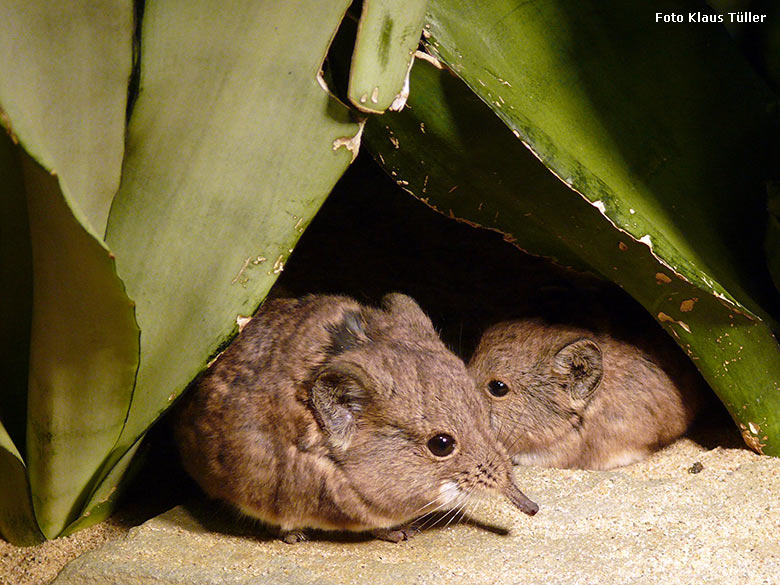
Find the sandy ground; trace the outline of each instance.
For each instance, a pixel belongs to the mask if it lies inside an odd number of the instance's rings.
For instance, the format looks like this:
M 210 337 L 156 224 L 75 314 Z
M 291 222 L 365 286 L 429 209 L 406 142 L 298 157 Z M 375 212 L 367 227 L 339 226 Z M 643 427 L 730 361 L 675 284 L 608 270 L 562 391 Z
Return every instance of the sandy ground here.
M 98 548 L 107 542 L 124 537 L 130 529 L 161 513 L 174 504 L 168 494 L 161 500 L 156 500 L 147 492 L 140 492 L 136 489 L 127 498 L 112 517 L 103 522 L 69 536 L 45 542 L 35 547 L 16 547 L 0 538 L 0 585 L 44 585 L 50 583 L 67 563 L 84 553 Z
M 107 542 L 123 538 L 130 529 L 166 509 L 171 502 L 166 501 L 164 506 L 136 493 L 135 498 L 131 496 L 112 518 L 100 524 L 67 537 L 47 542 L 35 547 L 22 548 L 0 541 L 0 585 L 34 585 L 50 583 L 67 563 L 86 552 L 100 547 Z M 637 479 L 656 479 L 679 477 L 681 468 L 689 469 L 699 460 L 706 461 L 710 471 L 716 471 L 711 465 L 722 467 L 721 471 L 735 470 L 743 465 L 763 459 L 780 473 L 780 459 L 763 458 L 748 450 L 742 445 L 738 434 L 732 430 L 707 429 L 682 439 L 658 453 L 649 460 L 620 469 L 619 473 Z M 544 494 L 536 494 L 540 499 L 544 500 Z M 551 470 L 543 473 L 557 473 Z
M 192 485 L 181 489 L 183 471 L 170 463 L 174 455 L 163 431 L 153 431 L 149 437 L 153 455 L 147 458 L 145 466 L 131 484 L 117 510 L 112 517 L 103 522 L 69 536 L 45 542 L 35 547 L 16 547 L 0 538 L 0 585 L 41 585 L 50 583 L 67 563 L 86 552 L 101 547 L 104 543 L 124 537 L 130 529 L 169 509 L 192 495 Z
M 130 528 L 145 521 L 147 517 L 134 511 L 123 509 L 106 521 L 70 536 L 57 539 L 32 547 L 16 547 L 0 539 L 0 585 L 42 585 L 51 582 L 56 576 L 63 566 L 83 553 L 97 548 L 106 542 L 123 537 Z

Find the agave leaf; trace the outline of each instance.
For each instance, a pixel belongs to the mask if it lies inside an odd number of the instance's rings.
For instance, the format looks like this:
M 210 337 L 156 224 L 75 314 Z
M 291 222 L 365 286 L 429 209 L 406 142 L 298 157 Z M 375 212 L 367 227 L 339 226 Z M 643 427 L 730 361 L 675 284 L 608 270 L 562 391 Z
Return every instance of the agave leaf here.
M 0 535 L 13 544 L 20 546 L 28 546 L 37 544 L 43 540 L 43 536 L 40 531 L 36 522 L 30 495 L 30 488 L 24 463 L 20 454 L 4 427 L 0 423 Z
M 116 253 L 118 270 L 136 303 L 141 331 L 141 361 L 133 401 L 112 461 L 117 462 L 206 364 L 208 360 L 237 330 L 236 318 L 252 314 L 278 276 L 299 237 L 356 152 L 360 126 L 350 121 L 350 113 L 321 86 L 320 66 L 331 39 L 349 4 L 346 0 L 326 2 L 223 1 L 203 0 L 192 3 L 147 3 L 142 24 L 140 90 L 130 121 L 122 183 L 111 211 L 106 239 Z
M 24 0 L 11 0 L 3 3 L 3 17 L 0 21 L 0 102 L 15 133 L 20 137 L 27 152 L 46 168 L 55 169 L 76 217 L 96 235 L 103 236 L 111 203 L 119 185 L 124 144 L 125 114 L 132 57 L 133 6 L 132 0 L 77 0 L 53 3 Z
M 780 447 L 780 392 L 780 350 L 767 325 L 712 293 L 712 287 L 698 287 L 675 272 L 644 243 L 636 240 L 605 216 L 600 205 L 594 205 L 553 176 L 481 100 L 451 74 L 418 60 L 412 71 L 413 92 L 406 110 L 368 120 L 365 142 L 388 171 L 409 192 L 448 215 L 496 229 L 522 249 L 580 268 L 590 268 L 618 283 L 643 304 L 670 332 L 699 368 L 741 426 L 746 441 L 757 450 L 775 455 Z M 505 97 L 503 106 L 508 108 L 513 104 Z M 690 234 L 696 244 L 696 231 Z M 699 274 L 699 281 L 710 276 Z
M 427 0 L 413 0 L 400 3 L 393 0 L 365 0 L 363 4 L 352 61 L 348 93 L 350 101 L 359 109 L 367 112 L 380 113 L 396 103 L 395 109 L 401 108 L 409 91 L 407 74 L 420 39 L 427 4 Z
M 96 476 L 101 478 L 89 496 L 84 507 L 84 513 L 71 523 L 62 531 L 61 536 L 67 536 L 81 529 L 95 524 L 104 520 L 110 516 L 114 509 L 117 501 L 121 496 L 125 487 L 134 474 L 134 472 L 145 463 L 144 453 L 139 453 L 139 449 L 143 443 L 143 435 L 136 443 L 127 450 L 119 461 L 114 461 L 112 457 L 107 460 L 104 468 L 108 470 L 107 474 L 100 473 Z
M 3 111 L 2 122 L 14 139 L 43 166 L 23 154 L 22 161 L 32 248 L 32 318 L 30 338 L 26 459 L 36 517 L 45 537 L 54 537 L 78 515 L 95 475 L 119 436 L 130 403 L 138 354 L 138 332 L 133 315 L 133 307 L 115 273 L 110 252 L 101 242 L 111 201 L 118 186 L 124 142 L 125 111 L 132 56 L 133 4 L 127 0 L 67 3 L 61 6 L 15 1 L 7 4 L 0 30 L 0 53 L 4 67 L 0 79 L 0 101 Z
M 23 181 L 16 151 L 9 137 L 0 130 L 0 174 L 4 179 L 0 185 L 0 202 L 3 208 L 0 217 L 0 280 L 3 284 L 3 293 L 0 297 L 0 352 L 3 375 L 0 391 L 0 535 L 13 544 L 20 545 L 35 544 L 42 539 L 32 508 L 29 484 L 22 455 L 25 433 L 26 408 L 32 285 L 31 253 Z
M 137 365 L 139 332 L 135 323 L 133 306 L 116 274 L 110 252 L 77 221 L 61 192 L 56 178 L 25 156 L 22 164 L 25 174 L 33 257 L 33 309 L 30 358 L 27 458 L 34 505 L 39 524 L 47 538 L 52 538 L 77 516 L 97 471 L 119 437 L 129 407 Z
M 755 226 L 763 223 L 764 211 L 762 184 L 769 172 L 776 120 L 766 113 L 776 99 L 749 67 L 723 29 L 696 24 L 666 25 L 654 21 L 655 12 L 695 12 L 698 3 L 685 0 L 666 0 L 649 5 L 640 1 L 557 1 L 519 4 L 509 0 L 466 3 L 437 0 L 430 7 L 430 37 L 433 49 L 557 175 L 593 203 L 602 206 L 607 217 L 632 237 L 652 242 L 653 251 L 681 276 L 707 290 L 760 312 L 759 301 L 769 311 L 777 300 L 757 251 L 762 245 Z
M 763 259 L 761 229 L 765 219 L 763 182 L 775 169 L 778 100 L 745 62 L 731 38 L 720 27 L 655 23 L 655 13 L 695 13 L 701 4 L 687 0 L 666 0 L 649 5 L 640 1 L 556 1 L 529 4 L 502 0 L 474 3 L 433 0 L 430 11 L 430 40 L 432 47 L 549 168 L 599 209 L 614 226 L 636 241 L 643 242 L 670 272 L 726 303 L 720 319 L 739 311 L 754 319 L 739 343 L 713 352 L 724 331 L 712 328 L 713 315 L 702 315 L 703 305 L 682 304 L 670 311 L 657 310 L 662 299 L 636 282 L 642 272 L 617 276 L 608 264 L 593 266 L 604 275 L 622 285 L 670 330 L 675 330 L 700 360 L 700 368 L 737 420 L 752 447 L 780 454 L 780 412 L 777 408 L 777 344 L 762 320 L 773 322 L 780 304 Z

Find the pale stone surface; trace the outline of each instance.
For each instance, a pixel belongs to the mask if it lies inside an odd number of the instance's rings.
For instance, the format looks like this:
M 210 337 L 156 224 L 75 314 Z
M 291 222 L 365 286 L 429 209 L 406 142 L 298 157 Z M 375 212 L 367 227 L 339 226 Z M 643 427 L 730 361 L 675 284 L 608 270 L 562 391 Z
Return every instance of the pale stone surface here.
M 542 508 L 534 518 L 524 516 L 500 500 L 488 500 L 475 507 L 471 516 L 483 525 L 466 523 L 424 530 L 409 541 L 396 544 L 358 538 L 310 541 L 293 545 L 270 539 L 261 531 L 239 526 L 225 510 L 208 503 L 189 510 L 180 506 L 132 530 L 125 539 L 114 541 L 69 563 L 54 585 L 207 584 L 464 584 L 699 584 L 738 583 L 742 585 L 780 583 L 780 459 L 761 457 L 741 448 L 709 450 L 686 438 L 646 462 L 611 472 L 594 472 L 524 468 L 516 470 L 522 487 Z M 687 470 L 698 460 L 704 469 L 695 475 Z

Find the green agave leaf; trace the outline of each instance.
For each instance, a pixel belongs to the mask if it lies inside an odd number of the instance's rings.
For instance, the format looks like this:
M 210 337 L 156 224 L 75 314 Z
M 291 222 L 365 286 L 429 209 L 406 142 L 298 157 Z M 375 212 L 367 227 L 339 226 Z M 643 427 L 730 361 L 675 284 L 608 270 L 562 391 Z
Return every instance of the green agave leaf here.
M 133 5 L 132 0 L 76 0 L 55 3 L 24 0 L 10 0 L 3 3 L 3 17 L 0 21 L 0 101 L 15 134 L 20 137 L 27 152 L 45 167 L 57 171 L 63 191 L 69 199 L 74 215 L 96 235 L 103 237 L 111 203 L 119 185 L 124 144 L 125 114 L 132 57 Z
M 78 515 L 97 472 L 119 437 L 129 407 L 138 360 L 139 332 L 134 319 L 134 308 L 117 276 L 112 255 L 75 217 L 61 192 L 56 177 L 25 156 L 23 163 L 26 184 L 33 257 L 33 310 L 31 335 L 27 440 L 27 460 L 36 516 L 45 536 L 52 539 Z
M 102 521 L 108 518 L 114 510 L 116 503 L 123 492 L 123 488 L 127 486 L 127 479 L 132 477 L 134 473 L 144 462 L 144 456 L 136 457 L 143 442 L 143 435 L 136 443 L 127 450 L 119 461 L 115 461 L 111 458 L 106 461 L 107 474 L 98 474 L 102 481 L 98 483 L 88 499 L 84 507 L 85 512 L 63 530 L 60 536 L 66 536 Z
M 367 112 L 378 113 L 384 112 L 398 99 L 397 109 L 404 103 L 409 91 L 407 74 L 420 39 L 428 0 L 412 0 L 400 3 L 393 0 L 364 0 L 357 33 L 351 68 L 348 93 L 350 101 L 359 109 Z
M 414 90 L 404 111 L 369 119 L 366 128 L 366 145 L 403 188 L 445 214 L 500 231 L 518 247 L 578 268 L 591 268 L 621 285 L 658 319 L 691 357 L 741 426 L 746 442 L 756 449 L 772 455 L 780 452 L 780 350 L 767 325 L 734 308 L 733 304 L 686 280 L 661 261 L 645 243 L 634 239 L 605 216 L 600 205 L 593 205 L 553 176 L 481 100 L 449 72 L 418 60 L 411 73 Z
M 112 198 L 118 187 L 124 146 L 125 115 L 132 57 L 133 3 L 127 1 L 73 2 L 61 6 L 15 1 L 6 5 L 0 29 L 0 54 L 4 68 L 0 74 L 0 101 L 3 126 L 42 167 L 23 154 L 22 161 L 32 248 L 32 318 L 30 334 L 26 459 L 35 513 L 43 534 L 51 539 L 78 515 L 93 481 L 119 436 L 129 407 L 138 360 L 138 332 L 131 303 L 117 277 L 110 252 L 101 243 Z
M 0 280 L 3 284 L 3 293 L 0 297 L 0 352 L 3 375 L 0 391 L 0 535 L 10 542 L 21 546 L 35 544 L 43 539 L 34 516 L 26 470 L 19 446 L 23 452 L 25 431 L 32 283 L 31 252 L 23 181 L 16 151 L 9 137 L 0 130 L 0 174 L 4 179 L 0 185 Z
M 744 61 L 726 32 L 716 25 L 655 23 L 655 13 L 694 13 L 701 4 L 686 0 L 662 0 L 651 5 L 639 0 L 567 0 L 527 3 L 505 0 L 478 2 L 432 0 L 429 15 L 431 49 L 459 75 L 556 175 L 601 208 L 617 228 L 651 245 L 654 253 L 685 279 L 750 311 L 773 310 L 778 303 L 759 253 L 764 211 L 762 182 L 768 175 L 777 121 L 766 113 L 777 101 Z
M 331 39 L 349 4 L 347 0 L 325 2 L 223 1 L 203 0 L 185 3 L 147 3 L 142 24 L 140 90 L 129 125 L 123 179 L 109 218 L 107 241 L 117 255 L 118 270 L 136 303 L 141 331 L 141 362 L 132 404 L 112 461 L 116 463 L 205 365 L 208 359 L 237 331 L 237 317 L 252 315 L 281 271 L 298 238 L 357 151 L 360 126 L 350 121 L 349 111 L 329 95 L 320 80 L 321 63 Z
M 0 535 L 13 544 L 20 546 L 28 546 L 40 543 L 44 539 L 36 522 L 30 495 L 30 486 L 27 478 L 25 466 L 21 456 L 2 424 L 0 424 Z
M 701 4 L 690 0 L 664 0 L 649 6 L 643 1 L 552 1 L 530 4 L 507 0 L 462 3 L 449 0 L 433 0 L 429 14 L 431 47 L 535 153 L 558 176 L 598 208 L 611 223 L 634 240 L 645 243 L 658 261 L 677 276 L 727 304 L 720 318 L 740 311 L 755 319 L 738 343 L 715 353 L 714 342 L 724 343 L 722 328 L 710 329 L 714 318 L 688 302 L 670 312 L 658 309 L 661 300 L 637 282 L 640 273 L 617 275 L 610 265 L 590 263 L 602 274 L 620 284 L 691 347 L 701 369 L 742 428 L 751 447 L 780 455 L 780 414 L 776 402 L 778 348 L 769 328 L 758 321 L 776 319 L 779 302 L 763 259 L 761 227 L 765 221 L 763 181 L 775 171 L 778 100 L 747 65 L 729 36 L 720 27 L 689 23 L 655 23 L 655 13 L 687 13 L 701 10 Z

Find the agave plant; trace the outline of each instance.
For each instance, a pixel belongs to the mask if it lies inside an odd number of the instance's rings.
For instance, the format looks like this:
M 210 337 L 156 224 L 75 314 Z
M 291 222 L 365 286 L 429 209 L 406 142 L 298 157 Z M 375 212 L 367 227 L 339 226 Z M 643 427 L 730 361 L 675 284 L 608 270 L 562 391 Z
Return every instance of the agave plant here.
M 72 532 L 108 515 L 146 432 L 264 299 L 305 228 L 363 143 L 401 186 L 447 214 L 501 231 L 524 250 L 613 280 L 633 296 L 676 338 L 726 405 L 750 446 L 765 454 L 780 454 L 780 349 L 775 338 L 778 297 L 765 261 L 778 253 L 765 206 L 764 181 L 776 178 L 778 97 L 745 60 L 737 43 L 721 27 L 656 24 L 646 3 L 638 0 L 483 0 L 479 2 L 364 0 L 346 59 L 333 52 L 333 69 L 349 69 L 344 100 L 335 99 L 322 65 L 338 26 L 351 24 L 346 0 L 192 2 L 111 0 L 59 3 L 7 0 L 0 30 L 0 165 L 3 169 L 0 247 L 2 352 L 6 374 L 0 395 L 0 533 L 12 543 L 29 544 Z M 651 13 L 702 10 L 695 0 L 654 2 Z M 776 38 L 777 22 L 765 22 L 766 38 Z

